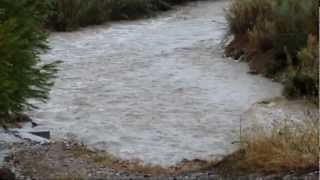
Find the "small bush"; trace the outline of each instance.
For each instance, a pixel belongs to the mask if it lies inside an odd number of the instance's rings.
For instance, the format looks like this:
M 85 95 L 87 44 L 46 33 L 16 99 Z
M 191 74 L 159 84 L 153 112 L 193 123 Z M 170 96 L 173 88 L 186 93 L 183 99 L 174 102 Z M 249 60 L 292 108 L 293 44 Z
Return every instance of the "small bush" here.
M 298 57 L 301 62 L 301 65 L 300 70 L 302 75 L 311 79 L 312 79 L 314 85 L 314 89 L 310 89 L 308 94 L 310 94 L 314 96 L 318 96 L 319 86 L 319 53 L 318 38 L 314 36 L 310 35 L 308 41 L 308 46 L 300 51 L 298 54 Z
M 284 47 L 286 47 L 292 56 L 296 56 L 298 51 L 302 48 L 307 46 L 308 34 L 314 34 L 318 33 L 318 17 L 317 13 L 318 11 L 317 0 L 300 1 L 302 0 L 273 0 L 276 2 L 274 6 L 272 11 L 274 26 L 273 38 L 275 50 L 279 53 L 284 53 Z
M 0 124 L 10 120 L 11 114 L 19 113 L 25 109 L 34 108 L 34 106 L 27 101 L 30 99 L 37 99 L 43 101 L 47 99 L 49 90 L 52 83 L 50 80 L 56 71 L 55 64 L 45 64 L 40 66 L 40 60 L 39 55 L 42 51 L 47 49 L 46 42 L 47 35 L 43 29 L 43 25 L 47 16 L 49 3 L 46 1 L 18 0 L 2 0 L 0 3 L 0 59 Z
M 300 97 L 305 97 L 311 95 L 316 88 L 312 78 L 304 75 L 300 73 L 295 70 L 292 71 L 294 72 L 289 73 L 288 77 L 286 80 L 285 85 L 284 92 L 286 96 L 291 98 Z
M 317 103 L 319 102 L 318 95 L 319 97 L 319 50 L 318 41 L 315 36 L 310 35 L 308 41 L 307 47 L 302 49 L 298 54 L 298 58 L 300 63 L 298 68 L 293 70 L 289 73 L 289 77 L 285 85 L 285 92 L 287 96 L 292 97 L 303 96 L 307 96 Z

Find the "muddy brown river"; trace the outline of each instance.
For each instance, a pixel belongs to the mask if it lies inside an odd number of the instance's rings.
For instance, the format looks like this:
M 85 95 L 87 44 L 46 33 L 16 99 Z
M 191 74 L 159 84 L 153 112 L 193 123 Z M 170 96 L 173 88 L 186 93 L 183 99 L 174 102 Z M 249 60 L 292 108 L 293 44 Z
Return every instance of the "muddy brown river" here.
M 50 130 L 54 139 L 65 138 L 72 136 L 78 139 L 92 147 L 106 150 L 124 159 L 135 160 L 139 159 L 147 164 L 172 165 L 184 159 L 212 159 L 219 158 L 235 150 L 238 144 L 232 142 L 238 141 L 240 115 L 256 102 L 265 98 L 271 98 L 281 95 L 282 86 L 265 78 L 248 74 L 248 64 L 241 62 L 237 62 L 223 57 L 223 50 L 222 43 L 227 32 L 227 27 L 224 10 L 227 6 L 227 1 L 208 1 L 191 3 L 153 18 L 135 21 L 111 23 L 104 25 L 85 28 L 75 32 L 65 33 L 52 33 L 49 39 L 50 51 L 43 56 L 44 61 L 49 62 L 56 60 L 62 60 L 59 73 L 47 104 L 39 104 L 40 108 L 32 113 L 33 118 L 42 125 L 37 128 Z

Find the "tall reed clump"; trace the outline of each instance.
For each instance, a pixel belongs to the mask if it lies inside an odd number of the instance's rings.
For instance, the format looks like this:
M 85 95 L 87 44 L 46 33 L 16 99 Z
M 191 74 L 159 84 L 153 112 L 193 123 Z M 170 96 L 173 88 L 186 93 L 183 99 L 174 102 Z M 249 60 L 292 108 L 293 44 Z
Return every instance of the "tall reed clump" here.
M 317 73 L 306 72 L 309 71 L 315 72 L 314 66 L 310 66 L 319 64 L 318 53 L 318 28 L 319 21 L 318 18 L 318 0 L 310 0 L 306 1 L 294 0 L 233 0 L 227 14 L 227 19 L 229 23 L 229 29 L 231 34 L 235 35 L 235 40 L 226 48 L 229 55 L 238 54 L 231 51 L 239 51 L 240 48 L 242 53 L 244 53 L 254 65 L 263 64 L 264 66 L 262 73 L 268 76 L 275 77 L 281 73 L 280 80 L 284 82 L 286 87 L 284 92 L 289 96 L 294 97 L 303 96 L 311 98 L 313 101 L 318 102 L 318 82 L 319 78 Z M 273 60 L 265 60 L 258 55 L 263 54 L 267 52 L 272 54 Z M 249 39 L 239 45 L 238 39 Z M 253 65 L 251 68 L 255 68 Z
M 52 13 L 48 21 L 48 26 L 54 30 L 63 31 L 70 31 L 84 26 L 100 24 L 107 21 L 114 20 L 127 20 L 140 18 L 146 16 L 150 16 L 159 11 L 169 10 L 173 5 L 193 0 L 51 0 L 53 5 Z
M 319 154 L 320 150 L 319 143 L 319 119 L 309 117 L 301 122 L 293 121 L 287 121 L 285 120 L 275 124 L 271 130 L 260 130 L 252 134 L 247 134 L 243 136 L 241 146 L 242 152 L 238 160 L 234 162 L 233 167 L 239 170 L 253 172 L 261 171 L 262 172 L 269 172 L 298 171 L 303 171 L 318 170 L 319 166 Z

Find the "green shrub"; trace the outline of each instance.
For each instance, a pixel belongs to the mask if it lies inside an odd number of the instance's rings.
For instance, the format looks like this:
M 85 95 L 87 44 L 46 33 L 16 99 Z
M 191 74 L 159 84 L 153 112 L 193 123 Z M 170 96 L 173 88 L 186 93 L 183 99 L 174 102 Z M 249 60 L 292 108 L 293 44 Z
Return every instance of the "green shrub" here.
M 49 18 L 48 23 L 48 27 L 55 30 L 62 31 L 70 31 L 84 26 L 100 24 L 107 21 L 112 20 L 124 20 L 135 19 L 140 18 L 146 16 L 152 16 L 155 12 L 160 11 L 168 10 L 175 4 L 184 3 L 182 2 L 193 1 L 191 0 L 51 0 L 53 3 L 53 12 Z
M 318 9 L 319 0 L 310 0 L 306 1 L 296 0 L 234 0 L 231 5 L 228 11 L 227 16 L 230 32 L 235 35 L 237 40 L 242 36 L 249 36 L 249 42 L 244 42 L 245 53 L 249 54 L 256 53 L 263 53 L 272 49 L 274 59 L 267 64 L 264 71 L 269 77 L 286 71 L 285 89 L 285 93 L 290 96 L 310 96 L 314 99 L 318 99 L 319 83 L 319 79 L 318 66 L 319 62 L 318 57 L 318 41 L 308 39 L 309 34 L 314 40 L 319 38 L 318 30 L 319 28 Z M 259 59 L 254 59 L 254 61 L 259 61 Z
M 301 72 L 304 76 L 312 78 L 317 89 L 319 89 L 319 50 L 318 41 L 317 37 L 310 35 L 308 41 L 308 46 L 300 51 L 298 54 L 298 56 L 301 62 L 301 69 L 300 67 Z M 316 94 L 317 96 L 318 92 L 313 92 L 315 96 Z
M 48 79 L 52 78 L 56 70 L 55 68 L 55 64 L 45 64 L 40 66 L 40 60 L 39 55 L 43 50 L 47 49 L 46 42 L 47 35 L 43 29 L 43 25 L 46 18 L 47 18 L 48 2 L 44 1 L 22 0 L 1 0 L 0 3 L 0 58 L 0 123 L 7 121 L 11 115 L 22 111 L 29 108 L 34 108 L 34 106 L 27 101 L 30 99 L 35 99 L 43 101 L 47 100 L 49 88 L 53 83 Z
M 319 49 L 318 40 L 318 8 L 317 3 L 319 2 L 315 0 L 305 1 L 292 0 L 282 1 L 278 0 L 275 9 L 275 20 L 274 45 L 275 49 L 278 54 L 285 53 L 288 62 L 287 65 L 291 67 L 288 68 L 288 78 L 285 84 L 285 94 L 290 97 L 309 96 L 314 102 L 318 103 L 319 79 L 319 64 L 318 53 Z
M 229 26 L 230 33 L 235 34 L 243 34 L 253 30 L 253 29 L 258 21 L 264 21 L 264 19 L 268 19 L 270 16 L 272 9 L 272 0 L 234 0 L 231 5 L 227 13 L 227 18 Z
M 83 0 L 53 0 L 53 12 L 49 19 L 49 27 L 61 31 L 67 31 L 76 29 L 79 27 L 87 25 L 92 25 L 101 23 L 105 21 L 109 18 L 110 8 L 110 4 L 108 0 L 89 0 L 91 1 Z
M 83 26 L 99 24 L 109 20 L 114 20 L 131 19 L 140 17 L 143 15 L 150 14 L 151 6 L 150 0 L 89 0 L 54 0 L 54 7 L 52 16 L 50 16 L 49 21 L 49 27 L 61 31 L 68 31 L 76 29 Z
M 68 27 L 73 27 L 78 26 L 79 23 L 80 11 L 83 5 L 82 5 L 84 1 L 76 0 L 58 0 L 60 1 L 55 1 L 54 4 L 53 14 L 50 18 L 50 22 L 56 29 L 61 30 L 66 30 L 70 28 Z
M 111 11 L 111 5 L 108 5 L 111 3 L 107 0 L 92 0 L 90 1 L 85 1 L 84 6 L 87 8 L 84 8 L 84 12 L 82 13 L 80 13 L 80 26 L 93 25 L 99 24 L 104 22 L 110 19 L 109 15 Z
M 111 4 L 110 2 L 111 8 L 111 13 L 110 15 L 111 19 L 116 20 L 129 19 L 133 19 L 141 17 L 147 15 L 151 14 L 153 9 L 152 4 L 150 0 L 111 0 Z
M 308 43 L 307 47 L 302 49 L 298 54 L 298 58 L 300 62 L 300 64 L 298 68 L 291 71 L 285 85 L 285 94 L 291 97 L 304 96 L 308 96 L 313 102 L 320 103 L 318 98 L 319 94 L 319 50 L 318 41 L 316 37 L 310 35 L 308 39 Z
M 171 2 L 172 4 L 172 0 L 152 0 L 152 9 L 154 10 L 158 10 L 163 11 L 170 10 L 172 5 Z
M 273 0 L 277 2 L 273 5 L 273 12 L 272 12 L 274 24 L 275 26 L 273 34 L 274 34 L 274 44 L 275 50 L 279 53 L 284 53 L 284 47 L 286 47 L 291 55 L 296 56 L 298 51 L 302 48 L 307 46 L 308 34 L 316 34 L 318 31 L 318 17 L 317 13 L 318 11 L 317 0 L 300 1 L 302 0 Z

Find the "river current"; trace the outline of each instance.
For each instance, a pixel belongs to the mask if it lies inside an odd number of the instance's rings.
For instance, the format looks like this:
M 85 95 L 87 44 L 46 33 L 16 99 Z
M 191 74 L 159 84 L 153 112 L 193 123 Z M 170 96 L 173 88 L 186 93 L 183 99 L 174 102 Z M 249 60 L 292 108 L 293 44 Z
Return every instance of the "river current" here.
M 51 131 L 54 139 L 73 136 L 91 147 L 103 149 L 125 159 L 134 160 L 138 159 L 148 164 L 171 165 L 186 159 L 212 159 L 219 158 L 235 150 L 238 141 L 240 115 L 244 112 L 254 103 L 265 98 L 271 98 L 281 95 L 281 85 L 260 76 L 255 76 L 248 74 L 248 65 L 243 62 L 237 62 L 223 57 L 223 42 L 227 32 L 227 24 L 225 18 L 226 1 L 206 1 L 191 3 L 153 18 L 127 22 L 117 22 L 104 25 L 85 28 L 75 32 L 59 33 L 52 33 L 49 39 L 50 51 L 42 57 L 45 62 L 62 60 L 56 83 L 51 92 L 49 101 L 45 104 L 39 104 L 40 108 L 30 114 L 34 119 L 42 125 L 37 128 L 46 128 Z

